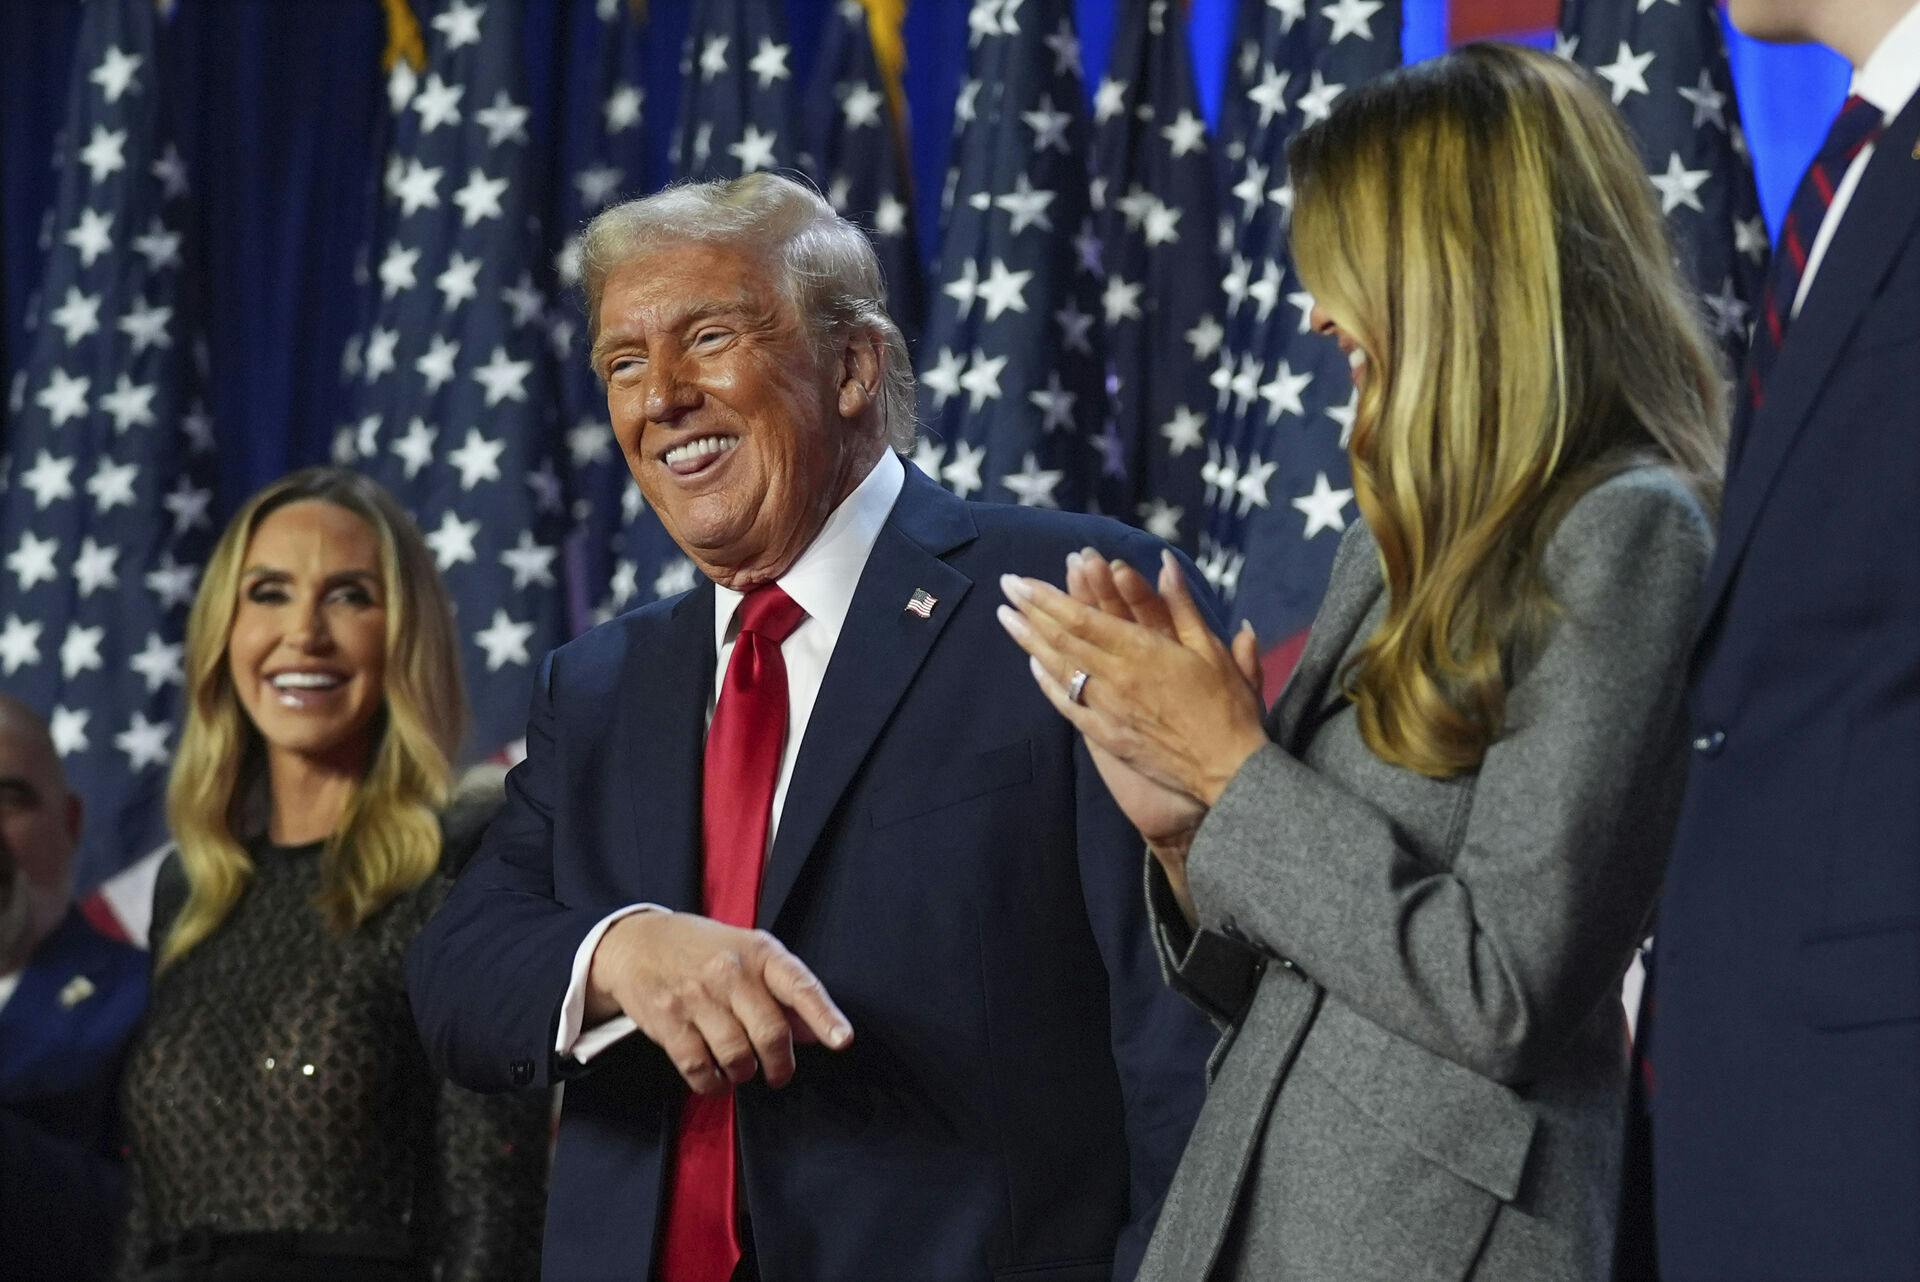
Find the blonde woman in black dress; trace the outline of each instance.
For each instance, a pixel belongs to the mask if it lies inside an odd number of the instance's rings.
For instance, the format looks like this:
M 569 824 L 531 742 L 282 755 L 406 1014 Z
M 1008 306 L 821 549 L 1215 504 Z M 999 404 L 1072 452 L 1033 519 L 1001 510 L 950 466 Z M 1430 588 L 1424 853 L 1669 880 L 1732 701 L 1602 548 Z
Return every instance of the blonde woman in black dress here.
M 403 950 L 445 892 L 446 873 L 478 839 L 488 807 L 449 806 L 454 754 L 464 718 L 455 635 L 447 596 L 419 532 L 391 497 L 370 481 L 342 469 L 314 468 L 275 482 L 244 505 L 214 551 L 189 623 L 186 658 L 187 718 L 168 793 L 169 817 L 180 853 L 163 870 L 154 902 L 156 973 L 150 1017 L 131 1057 L 126 1090 L 134 1198 L 119 1273 L 148 1282 L 220 1279 L 519 1279 L 535 1275 L 545 1186 L 547 1108 L 544 1096 L 485 1099 L 440 1084 L 426 1066 L 402 984 Z

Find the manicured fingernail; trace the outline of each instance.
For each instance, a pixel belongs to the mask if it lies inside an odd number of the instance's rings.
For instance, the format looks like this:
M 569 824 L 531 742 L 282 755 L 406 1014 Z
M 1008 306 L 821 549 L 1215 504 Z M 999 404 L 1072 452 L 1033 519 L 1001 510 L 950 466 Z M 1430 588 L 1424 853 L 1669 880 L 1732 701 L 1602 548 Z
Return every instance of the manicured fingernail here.
M 828 1036 L 829 1044 L 836 1049 L 842 1048 L 850 1042 L 852 1035 L 852 1028 L 846 1024 L 837 1024 L 830 1028 Z
M 1017 611 L 1006 605 L 996 607 L 996 616 L 1006 630 L 1016 637 L 1024 637 L 1027 633 L 1027 626 Z
M 1083 553 L 1077 550 L 1067 553 L 1066 562 L 1070 569 L 1079 568 L 1083 560 Z
M 1029 590 L 1023 580 L 1018 576 L 1010 574 L 1003 574 L 1000 578 L 1000 584 L 1005 595 L 1009 598 L 1016 601 L 1024 601 L 1028 599 Z
M 1254 634 L 1254 628 L 1250 620 L 1243 619 L 1238 630 L 1242 634 Z

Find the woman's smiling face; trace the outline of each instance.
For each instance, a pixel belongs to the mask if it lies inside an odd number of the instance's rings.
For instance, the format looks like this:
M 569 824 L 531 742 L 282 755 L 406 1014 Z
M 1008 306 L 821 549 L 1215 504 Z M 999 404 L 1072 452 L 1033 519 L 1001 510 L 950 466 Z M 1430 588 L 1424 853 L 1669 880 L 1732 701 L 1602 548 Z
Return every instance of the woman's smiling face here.
M 370 749 L 375 717 L 383 703 L 387 638 L 386 591 L 377 536 L 362 517 L 324 500 L 301 500 L 272 511 L 255 529 L 243 559 L 239 593 L 227 647 L 229 674 L 242 705 L 272 754 L 291 754 L 334 768 L 362 769 Z

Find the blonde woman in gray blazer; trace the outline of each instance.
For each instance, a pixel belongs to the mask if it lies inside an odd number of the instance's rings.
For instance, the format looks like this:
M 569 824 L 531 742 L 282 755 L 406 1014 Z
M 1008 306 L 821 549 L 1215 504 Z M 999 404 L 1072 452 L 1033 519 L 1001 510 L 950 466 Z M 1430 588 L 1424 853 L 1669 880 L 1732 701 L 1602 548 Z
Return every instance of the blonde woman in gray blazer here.
M 1350 445 L 1358 510 L 1299 666 L 1270 715 L 1262 716 L 1252 633 L 1224 647 L 1207 628 L 1170 563 L 1157 585 L 1089 553 L 1069 560 L 1068 591 L 1008 578 L 1002 617 L 1053 703 L 1082 730 L 1111 788 L 1149 843 L 1148 891 L 1168 980 L 1221 1025 L 1208 1097 L 1146 1253 L 1142 1279 L 1361 1282 L 1465 1278 L 1547 1282 L 1605 1277 L 1612 1252 L 1628 1050 L 1618 986 L 1656 895 L 1684 774 L 1683 673 L 1709 543 L 1722 417 L 1720 378 L 1641 168 L 1615 111 L 1573 68 L 1531 51 L 1479 45 L 1354 90 L 1294 144 L 1295 250 L 1317 325 L 1351 354 L 1360 396 Z

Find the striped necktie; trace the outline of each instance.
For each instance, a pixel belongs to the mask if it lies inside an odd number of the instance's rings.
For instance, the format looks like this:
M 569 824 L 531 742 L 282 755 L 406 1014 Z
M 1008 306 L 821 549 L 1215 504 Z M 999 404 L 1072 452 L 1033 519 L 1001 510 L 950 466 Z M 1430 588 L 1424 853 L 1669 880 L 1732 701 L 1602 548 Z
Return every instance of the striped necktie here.
M 1747 362 L 1743 409 L 1748 419 L 1764 404 L 1766 382 L 1782 347 L 1793 308 L 1819 229 L 1833 202 L 1838 185 L 1860 151 L 1876 139 L 1886 126 L 1882 110 L 1855 94 L 1847 99 L 1793 197 L 1777 244 Z

